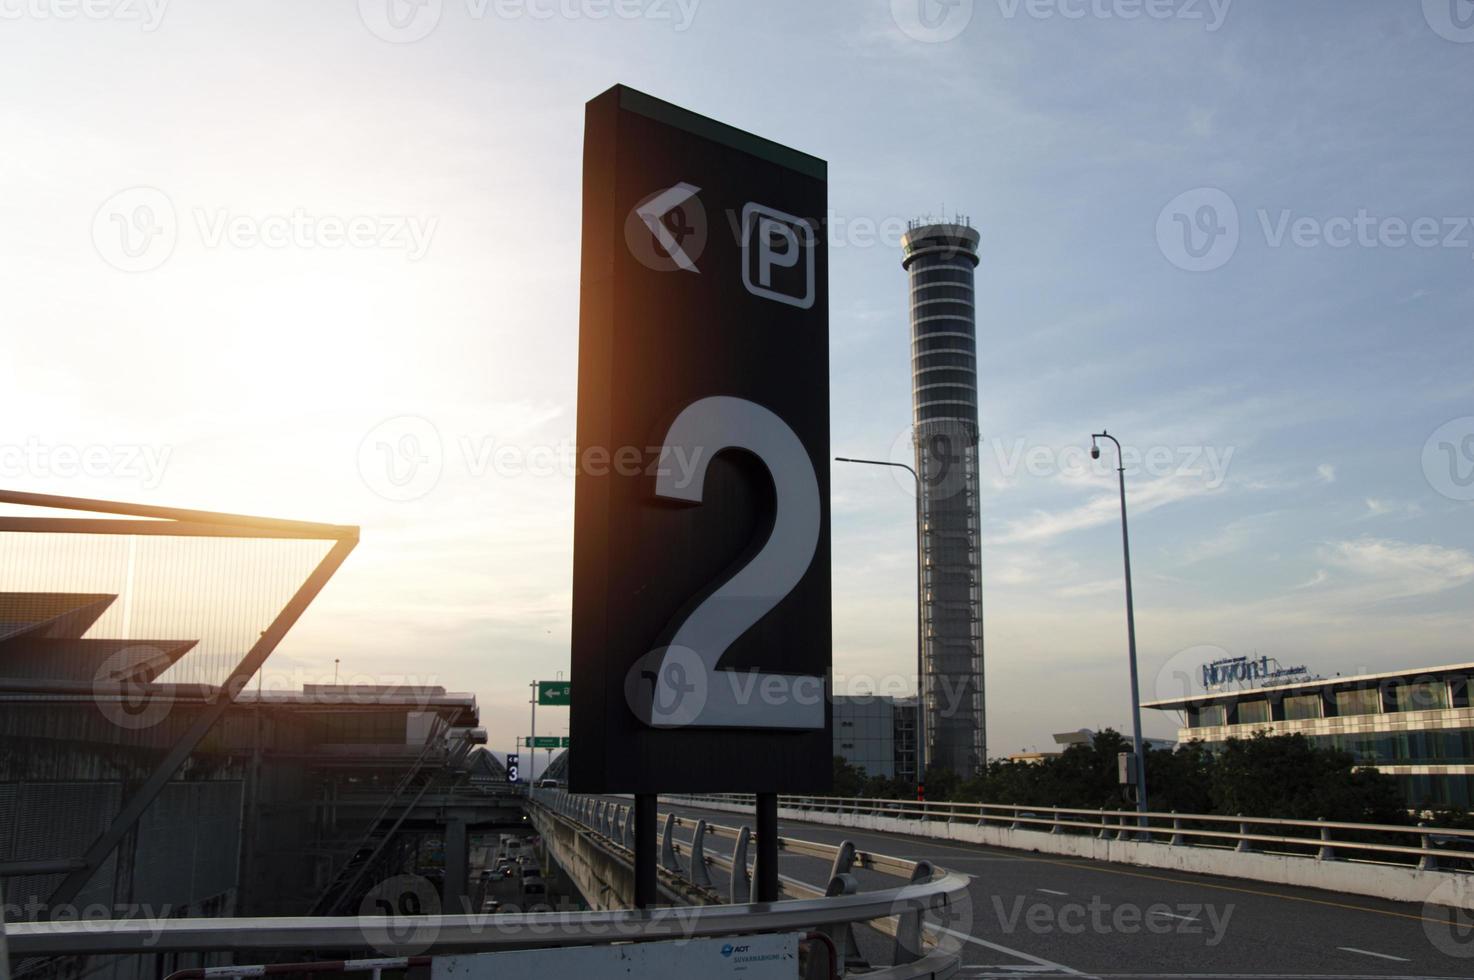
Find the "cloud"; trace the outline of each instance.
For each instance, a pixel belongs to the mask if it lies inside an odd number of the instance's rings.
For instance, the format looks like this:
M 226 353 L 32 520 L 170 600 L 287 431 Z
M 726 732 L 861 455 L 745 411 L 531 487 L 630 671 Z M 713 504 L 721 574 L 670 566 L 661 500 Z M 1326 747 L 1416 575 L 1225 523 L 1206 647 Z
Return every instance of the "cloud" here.
M 1319 569 L 1308 579 L 1293 588 L 1299 590 L 1313 588 L 1326 582 L 1329 577 L 1327 572 L 1323 569 Z
M 1107 594 L 1120 591 L 1124 588 L 1122 579 L 1103 579 L 1094 581 L 1084 582 L 1056 589 L 1056 595 L 1062 598 L 1079 598 Z
M 1318 466 L 1316 471 L 1318 477 L 1321 482 L 1329 484 L 1335 482 L 1337 477 L 1336 468 L 1333 464 L 1323 463 Z
M 1119 520 L 1119 498 L 1115 493 L 1099 495 L 1081 505 L 1057 511 L 1037 510 L 1026 518 L 1008 522 L 1004 533 L 992 539 L 992 543 L 1046 541 L 1062 535 Z M 1198 482 L 1164 477 L 1128 489 L 1128 505 L 1131 515 L 1138 515 L 1175 502 L 1218 492 Z
M 1391 515 L 1405 518 L 1417 516 L 1422 512 L 1421 506 L 1415 502 L 1392 501 L 1380 498 L 1366 498 L 1364 502 L 1366 507 L 1366 512 L 1358 519 L 1365 520 Z
M 1365 592 L 1384 599 L 1403 598 L 1433 594 L 1463 585 L 1474 579 L 1474 556 L 1467 551 L 1428 544 L 1412 544 L 1394 540 L 1365 537 L 1359 539 L 1334 542 L 1322 549 L 1321 557 L 1324 562 L 1359 579 Z
M 1239 518 L 1230 522 L 1214 533 L 1206 534 L 1194 540 L 1188 539 L 1181 555 L 1181 564 L 1188 565 L 1220 558 L 1243 551 L 1252 541 L 1263 535 L 1269 523 L 1282 514 L 1278 509 Z

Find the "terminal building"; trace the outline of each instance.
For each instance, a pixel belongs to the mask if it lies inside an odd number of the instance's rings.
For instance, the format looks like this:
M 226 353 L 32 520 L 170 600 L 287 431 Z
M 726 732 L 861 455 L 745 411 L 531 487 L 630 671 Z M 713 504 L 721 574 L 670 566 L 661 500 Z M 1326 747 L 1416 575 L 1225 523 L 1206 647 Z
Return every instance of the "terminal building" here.
M 301 612 L 356 539 L 357 529 L 0 491 L 0 730 L 0 892 L 8 921 L 83 918 L 250 916 L 352 914 L 378 882 L 406 872 L 434 876 L 451 907 L 470 893 L 467 856 L 476 836 L 525 821 L 500 763 L 487 751 L 475 696 L 424 683 L 299 684 L 271 689 L 260 671 L 284 624 Z M 14 972 L 31 980 L 145 980 L 181 968 L 221 964 L 224 952 L 61 957 L 21 961 Z M 421 869 L 431 843 L 442 853 L 432 869 Z M 95 515 L 58 520 L 37 509 Z
M 1467 807 L 1474 801 L 1474 710 L 1470 701 L 1470 680 L 1474 675 L 1474 662 L 1392 672 L 1333 677 L 1194 694 L 1144 703 L 1144 707 L 1180 713 L 1180 742 L 1201 741 L 1212 751 L 1233 738 L 1247 738 L 1258 732 L 1304 735 L 1318 746 L 1348 752 L 1361 763 L 1396 777 L 1408 804 Z

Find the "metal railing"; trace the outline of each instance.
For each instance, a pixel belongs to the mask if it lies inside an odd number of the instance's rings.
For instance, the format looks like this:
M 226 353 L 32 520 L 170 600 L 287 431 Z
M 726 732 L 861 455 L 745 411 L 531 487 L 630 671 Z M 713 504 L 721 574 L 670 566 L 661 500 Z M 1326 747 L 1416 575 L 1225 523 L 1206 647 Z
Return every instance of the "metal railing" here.
M 946 948 L 921 949 L 922 915 L 966 901 L 967 878 L 954 874 L 942 874 L 917 883 L 875 891 L 757 905 L 686 906 L 660 909 L 557 913 L 507 913 L 478 915 L 175 919 L 151 922 L 138 920 L 37 922 L 10 925 L 8 938 L 12 957 L 130 953 L 363 949 L 371 947 L 388 956 L 411 949 L 419 955 L 702 938 L 788 932 L 840 934 L 851 925 L 898 915 L 907 926 L 916 952 L 891 968 L 870 975 L 887 978 L 929 976 L 956 963 L 956 951 Z M 396 947 L 394 936 L 404 936 L 413 945 Z M 842 966 L 845 954 L 839 953 L 834 966 Z
M 1334 821 L 1226 815 L 995 804 L 813 796 L 779 796 L 780 809 L 802 813 L 844 814 L 968 825 L 1058 834 L 1091 835 L 1108 840 L 1155 842 L 1172 846 L 1217 848 L 1236 851 L 1312 856 L 1321 861 L 1340 860 L 1415 866 L 1421 869 L 1474 871 L 1474 830 Z M 664 798 L 690 804 L 753 805 L 753 796 L 737 794 L 698 794 Z
M 894 940 L 892 963 L 899 966 L 917 962 L 932 954 L 948 955 L 947 946 L 955 947 L 959 932 L 940 923 L 966 926 L 972 912 L 965 878 L 931 864 L 858 849 L 851 841 L 836 845 L 779 836 L 778 853 L 831 861 L 826 887 L 821 888 L 789 876 L 779 874 L 779 893 L 784 905 L 891 894 L 896 888 L 862 892 L 854 870 L 863 869 L 906 880 L 904 888 L 936 886 L 944 892 L 930 909 L 933 915 L 929 921 L 923 910 L 890 908 L 882 915 L 866 918 L 859 916 L 818 928 L 840 969 L 862 964 L 853 925 L 866 924 Z M 732 907 L 749 901 L 756 865 L 748 859 L 755 837 L 750 825 L 728 826 L 666 812 L 658 816 L 661 870 L 713 894 L 712 869 L 727 874 Z M 633 854 L 634 806 L 613 799 L 573 795 L 561 790 L 531 789 L 529 800 L 596 833 L 611 847 Z M 708 847 L 715 840 L 730 844 L 730 857 Z M 689 841 L 675 838 L 675 828 L 690 830 Z
M 857 959 L 854 925 L 870 923 L 896 939 L 892 965 L 866 974 L 891 980 L 947 974 L 956 968 L 959 933 L 942 923 L 965 926 L 971 911 L 967 877 L 918 862 L 805 841 L 780 839 L 780 851 L 831 859 L 836 872 L 824 890 L 790 878 L 780 879 L 785 901 L 756 904 L 687 905 L 653 909 L 576 912 L 514 912 L 473 915 L 370 915 L 318 917 L 207 918 L 44 921 L 10 924 L 5 937 L 12 957 L 209 952 L 374 950 L 381 956 L 422 956 L 454 953 L 799 932 L 810 942 L 809 977 L 838 976 Z M 666 814 L 664 846 L 666 861 L 688 869 L 717 867 L 750 884 L 751 873 L 746 856 L 751 830 L 694 822 Z M 633 820 L 610 800 L 593 807 L 560 791 L 534 790 L 529 801 L 607 835 L 614 846 Z M 869 868 L 906 879 L 895 887 L 860 892 L 853 868 Z M 708 837 L 734 841 L 733 857 L 702 853 Z M 700 827 L 691 842 L 673 840 L 673 826 Z M 814 947 L 822 947 L 826 956 L 814 957 Z

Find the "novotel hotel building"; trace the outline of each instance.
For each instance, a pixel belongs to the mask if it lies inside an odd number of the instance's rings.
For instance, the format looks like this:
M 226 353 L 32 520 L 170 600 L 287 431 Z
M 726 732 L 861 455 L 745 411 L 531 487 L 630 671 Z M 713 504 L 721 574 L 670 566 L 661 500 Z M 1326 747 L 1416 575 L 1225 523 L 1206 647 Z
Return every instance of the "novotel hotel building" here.
M 1361 763 L 1396 777 L 1409 804 L 1469 807 L 1474 800 L 1474 706 L 1470 706 L 1474 663 L 1315 679 L 1277 681 L 1275 674 L 1296 676 L 1300 670 L 1276 671 L 1263 659 L 1237 658 L 1208 665 L 1202 670 L 1206 683 L 1223 685 L 1218 689 L 1148 702 L 1142 706 L 1179 713 L 1179 742 L 1202 741 L 1212 751 L 1233 738 L 1248 738 L 1260 730 L 1273 734 L 1302 734 L 1320 746 L 1349 752 Z

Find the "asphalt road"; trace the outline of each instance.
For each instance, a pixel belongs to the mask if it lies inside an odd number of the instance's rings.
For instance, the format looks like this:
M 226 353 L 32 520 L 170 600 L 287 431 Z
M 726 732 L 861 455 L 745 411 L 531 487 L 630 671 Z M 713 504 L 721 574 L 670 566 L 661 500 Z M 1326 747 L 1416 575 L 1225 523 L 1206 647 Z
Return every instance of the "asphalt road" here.
M 1474 978 L 1474 928 L 1453 926 L 1441 909 L 1249 881 L 1194 875 L 780 820 L 781 836 L 834 844 L 848 839 L 861 849 L 930 863 L 971 876 L 971 909 L 950 919 L 964 961 L 960 977 L 1075 976 L 1147 978 L 1330 977 Z M 830 870 L 826 861 L 784 854 L 780 860 L 780 873 L 822 888 Z M 659 809 L 728 826 L 752 823 L 737 814 L 662 803 Z M 862 890 L 895 885 L 899 879 L 862 872 Z M 874 932 L 860 942 L 867 954 L 884 958 L 884 944 Z M 715 882 L 725 895 L 727 881 Z

